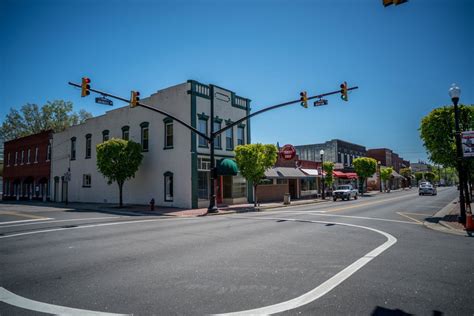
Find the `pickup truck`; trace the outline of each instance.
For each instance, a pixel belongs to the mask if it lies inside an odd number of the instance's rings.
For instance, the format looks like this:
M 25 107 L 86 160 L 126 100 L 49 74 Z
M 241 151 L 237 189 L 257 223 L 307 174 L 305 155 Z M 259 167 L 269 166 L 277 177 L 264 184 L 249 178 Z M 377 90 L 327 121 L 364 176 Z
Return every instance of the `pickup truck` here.
M 333 201 L 336 201 L 339 197 L 343 200 L 347 199 L 348 201 L 352 197 L 355 199 L 359 198 L 358 197 L 358 191 L 351 186 L 353 185 L 341 185 L 337 187 L 337 188 L 333 193 Z

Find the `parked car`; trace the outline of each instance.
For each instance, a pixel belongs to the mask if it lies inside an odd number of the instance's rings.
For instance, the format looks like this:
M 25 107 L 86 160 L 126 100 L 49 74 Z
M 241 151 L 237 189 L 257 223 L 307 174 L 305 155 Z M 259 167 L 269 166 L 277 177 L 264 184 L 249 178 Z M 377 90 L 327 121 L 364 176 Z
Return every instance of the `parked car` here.
M 352 197 L 355 199 L 359 198 L 358 197 L 358 191 L 351 186 L 353 185 L 341 185 L 337 187 L 337 188 L 333 193 L 333 201 L 335 201 L 339 198 L 343 200 L 347 199 L 348 201 Z
M 419 196 L 428 194 L 431 195 L 437 195 L 437 192 L 436 187 L 435 187 L 431 184 L 421 184 L 419 188 Z

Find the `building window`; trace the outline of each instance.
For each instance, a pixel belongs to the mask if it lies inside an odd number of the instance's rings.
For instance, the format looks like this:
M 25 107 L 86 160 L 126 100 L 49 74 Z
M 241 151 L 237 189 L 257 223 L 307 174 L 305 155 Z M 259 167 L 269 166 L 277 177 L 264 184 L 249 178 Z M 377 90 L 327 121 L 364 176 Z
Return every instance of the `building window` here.
M 144 122 L 140 124 L 141 130 L 141 141 L 142 151 L 146 151 L 146 153 L 149 149 L 149 124 L 148 122 Z
M 165 192 L 165 201 L 173 201 L 173 173 L 169 172 L 167 172 L 164 174 Z
M 39 150 L 38 145 L 35 149 L 35 158 L 34 163 L 38 163 L 38 158 Z
M 75 160 L 76 158 L 76 137 L 72 137 L 74 138 L 71 138 L 71 147 L 70 160 Z
M 167 149 L 173 148 L 173 120 L 169 118 L 166 118 L 162 121 L 164 121 L 165 131 L 165 144 L 164 148 Z
M 32 149 L 28 148 L 27 153 L 27 164 L 30 164 L 31 162 L 31 150 Z
M 227 129 L 225 134 L 226 136 L 226 150 L 232 150 L 234 149 L 233 140 L 233 128 L 228 128 L 230 129 Z
M 91 175 L 89 174 L 83 174 L 83 185 L 81 186 L 86 187 L 91 187 Z
M 20 164 L 23 165 L 24 163 L 24 150 L 22 150 L 21 153 L 21 157 Z
M 218 134 L 214 140 L 214 148 L 219 149 L 223 148 L 222 147 L 222 145 L 221 138 L 222 138 L 221 134 Z M 213 128 L 214 132 L 219 131 L 221 128 L 221 124 L 222 120 L 216 118 L 214 121 L 213 126 Z
M 11 156 L 9 152 L 7 155 L 7 166 L 10 166 L 10 160 Z
M 208 184 L 210 180 L 209 179 L 210 172 L 202 171 L 198 171 L 198 199 L 203 200 L 208 200 L 209 196 L 208 189 L 209 185 Z
M 86 143 L 85 154 L 85 158 L 87 159 L 91 158 L 91 139 L 92 135 L 90 134 L 88 134 L 84 137 L 86 137 Z
M 127 140 L 129 140 L 129 126 L 126 126 L 122 127 L 122 139 Z
M 105 130 L 102 132 L 103 138 L 103 142 L 110 140 L 109 139 L 109 130 Z
M 245 144 L 244 131 L 245 127 L 243 126 L 238 126 L 237 131 L 237 145 L 243 145 Z
M 18 163 L 18 152 L 15 152 L 15 160 L 14 165 L 17 165 Z
M 198 121 L 198 129 L 199 131 L 207 136 L 208 134 L 207 130 L 208 128 L 207 124 L 208 120 L 209 117 L 203 113 L 197 116 L 199 117 Z M 203 137 L 199 136 L 199 147 L 208 147 L 208 143 L 206 139 Z

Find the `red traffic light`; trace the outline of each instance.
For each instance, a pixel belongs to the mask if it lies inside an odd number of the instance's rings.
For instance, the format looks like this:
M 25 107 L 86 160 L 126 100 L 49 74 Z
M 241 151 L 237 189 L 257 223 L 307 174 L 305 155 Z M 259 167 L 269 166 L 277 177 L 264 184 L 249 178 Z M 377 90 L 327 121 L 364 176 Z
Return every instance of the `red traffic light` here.
M 92 82 L 91 81 L 89 78 L 85 77 L 83 78 L 83 82 L 88 83 Z

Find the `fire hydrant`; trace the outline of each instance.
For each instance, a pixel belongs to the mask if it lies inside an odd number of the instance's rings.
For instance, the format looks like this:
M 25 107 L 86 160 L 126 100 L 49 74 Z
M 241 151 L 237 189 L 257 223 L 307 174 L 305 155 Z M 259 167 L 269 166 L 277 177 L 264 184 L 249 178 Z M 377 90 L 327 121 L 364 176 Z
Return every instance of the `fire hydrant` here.
M 150 210 L 153 211 L 154 211 L 155 204 L 155 200 L 152 198 L 150 202 Z

